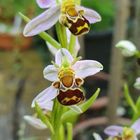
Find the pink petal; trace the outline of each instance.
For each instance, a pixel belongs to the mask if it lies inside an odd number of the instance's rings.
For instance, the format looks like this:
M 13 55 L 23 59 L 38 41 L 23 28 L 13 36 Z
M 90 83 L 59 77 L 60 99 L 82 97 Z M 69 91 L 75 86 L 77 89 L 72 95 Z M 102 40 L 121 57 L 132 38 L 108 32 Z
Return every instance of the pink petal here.
M 74 71 L 75 69 L 76 75 L 77 77 L 84 78 L 88 76 L 93 75 L 97 73 L 101 70 L 103 69 L 103 68 L 102 64 L 97 61 L 91 60 L 80 60 L 82 61 L 77 61 L 73 66 Z
M 40 8 L 48 8 L 53 6 L 56 5 L 56 1 L 54 0 L 36 0 L 37 3 Z
M 40 130 L 45 129 L 48 127 L 41 121 L 41 120 L 35 117 L 26 115 L 25 114 L 24 118 L 30 125 L 38 129 L 42 129 Z
M 140 119 L 139 119 L 135 121 L 134 124 L 131 126 L 132 130 L 133 128 L 137 136 L 137 134 L 140 134 Z
M 46 103 L 51 101 L 58 95 L 57 90 L 58 89 L 56 89 L 52 86 L 51 86 L 47 88 L 40 93 L 33 99 L 31 107 L 35 107 L 35 103 L 36 101 L 39 105 L 39 106 L 45 102 Z
M 50 81 L 57 81 L 58 77 L 57 79 L 58 75 L 58 71 L 57 68 L 53 65 L 47 65 L 49 66 L 45 67 L 44 71 L 43 69 L 44 78 Z
M 58 21 L 60 13 L 60 6 L 55 6 L 53 7 L 52 7 L 41 14 L 30 21 L 25 27 L 23 32 L 24 36 L 33 36 L 39 34 L 39 33 L 49 29 L 50 28 Z
M 104 133 L 108 135 L 109 136 L 117 136 L 122 133 L 123 129 L 123 127 L 119 126 L 114 126 L 116 125 L 112 126 L 114 125 L 107 127 L 104 131 Z
M 81 6 L 77 6 L 77 9 L 80 10 L 84 10 L 84 16 L 89 22 L 93 24 L 94 23 L 101 21 L 101 16 L 99 15 L 100 14 L 95 11 L 91 9 Z
M 64 48 L 60 49 L 59 49 L 56 54 L 55 57 L 55 63 L 60 66 L 61 66 L 64 60 L 67 60 L 69 62 L 67 63 L 72 63 L 73 59 L 74 60 L 72 56 L 68 50 Z

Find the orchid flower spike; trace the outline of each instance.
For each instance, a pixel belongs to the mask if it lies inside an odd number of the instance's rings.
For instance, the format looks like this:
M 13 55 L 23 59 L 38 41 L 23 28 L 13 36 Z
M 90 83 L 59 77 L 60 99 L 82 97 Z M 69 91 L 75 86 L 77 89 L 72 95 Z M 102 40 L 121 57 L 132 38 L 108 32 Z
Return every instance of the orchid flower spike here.
M 101 18 L 99 14 L 95 11 L 91 9 L 80 6 L 75 3 L 74 0 L 64 0 L 64 1 L 60 3 L 56 3 L 56 1 L 54 0 L 37 0 L 38 5 L 42 8 L 47 8 L 45 12 L 36 17 L 28 23 L 25 27 L 23 32 L 24 36 L 33 36 L 38 34 L 43 31 L 50 29 L 53 25 L 55 25 L 58 20 L 62 25 L 63 25 L 69 29 L 73 35 L 80 35 L 84 34 L 88 32 L 90 28 L 90 24 L 92 24 L 101 21 Z
M 127 127 L 115 126 L 117 125 L 107 127 L 104 131 L 106 135 L 107 134 L 109 136 L 113 137 L 114 139 L 112 140 L 138 140 L 137 135 L 140 134 L 140 119 L 138 119 L 138 121 L 137 119 L 131 127 Z
M 97 73 L 101 70 L 103 69 L 103 68 L 102 64 L 94 60 L 80 60 L 74 59 L 70 53 L 67 49 L 61 48 L 63 49 L 58 50 L 55 56 L 55 63 L 52 64 L 54 65 L 49 65 L 45 68 L 43 72 L 44 74 L 44 78 L 52 82 L 52 85 L 43 91 L 38 95 L 35 98 L 32 103 L 32 107 L 35 107 L 35 102 L 36 102 L 40 105 L 46 104 L 46 103 L 51 101 L 55 98 L 57 97 L 58 101 L 63 105 L 68 105 L 66 106 L 78 104 L 79 103 L 85 99 L 83 91 L 80 87 L 81 87 L 84 81 L 83 79 L 88 76 L 93 75 Z

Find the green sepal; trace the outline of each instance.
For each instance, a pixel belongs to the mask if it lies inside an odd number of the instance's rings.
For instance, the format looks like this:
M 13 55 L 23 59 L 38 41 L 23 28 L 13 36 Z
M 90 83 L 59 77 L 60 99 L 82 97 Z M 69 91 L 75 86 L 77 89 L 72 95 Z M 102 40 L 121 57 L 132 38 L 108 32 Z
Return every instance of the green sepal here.
M 94 102 L 98 96 L 100 91 L 99 87 L 94 94 L 90 97 L 91 98 L 87 100 L 87 101 L 80 105 L 78 106 L 81 108 L 82 112 L 85 112 Z M 61 120 L 64 122 L 70 122 L 74 119 L 72 118 L 76 118 L 79 114 L 82 114 L 73 110 L 70 110 L 66 112 L 61 116 Z
M 54 130 L 50 122 L 49 118 L 45 115 L 40 107 L 37 103 L 36 101 L 35 105 L 35 109 L 37 113 L 37 114 L 40 119 L 50 130 L 54 135 Z
M 49 43 L 57 49 L 60 49 L 61 47 L 61 45 L 47 33 L 46 32 L 42 32 L 38 34 L 41 38 Z M 20 12 L 19 13 L 19 14 L 26 23 L 27 23 L 31 20 L 29 18 Z

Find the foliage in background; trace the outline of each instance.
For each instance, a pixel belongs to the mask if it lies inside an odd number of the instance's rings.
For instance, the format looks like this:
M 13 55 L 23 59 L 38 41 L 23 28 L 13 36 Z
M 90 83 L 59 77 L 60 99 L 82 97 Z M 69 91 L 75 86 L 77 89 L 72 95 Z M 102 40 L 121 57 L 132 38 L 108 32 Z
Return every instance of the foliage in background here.
M 0 0 L 0 22 L 6 21 L 7 22 L 11 22 L 8 20 L 12 20 L 14 16 L 19 12 L 17 11 L 20 11 L 26 14 L 28 13 L 28 15 L 32 14 L 35 10 L 36 6 L 35 0 Z

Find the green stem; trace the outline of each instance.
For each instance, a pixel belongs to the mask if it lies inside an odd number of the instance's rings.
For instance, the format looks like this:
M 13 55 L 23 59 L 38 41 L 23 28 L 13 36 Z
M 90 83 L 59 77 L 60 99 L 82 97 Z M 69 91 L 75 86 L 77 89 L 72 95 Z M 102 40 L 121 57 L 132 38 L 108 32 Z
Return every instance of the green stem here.
M 72 140 L 72 132 L 73 128 L 72 130 L 72 124 L 71 123 L 67 123 L 67 140 Z
M 61 47 L 61 45 L 48 34 L 45 32 L 43 32 L 39 34 L 40 37 L 49 43 L 54 47 L 57 49 L 60 49 Z
M 76 38 L 75 36 L 71 34 L 69 46 L 68 45 L 69 51 L 72 53 L 70 54 L 74 54 L 74 50 Z
M 54 101 L 54 103 L 53 110 L 51 116 L 52 117 L 51 120 L 53 128 L 55 132 L 53 135 L 52 133 L 51 140 L 59 140 L 57 139 L 62 140 L 64 140 L 64 130 L 62 122 L 60 119 L 63 113 L 63 107 L 57 100 L 56 98 Z
M 65 133 L 64 126 L 62 125 L 60 126 L 59 135 L 59 140 L 65 140 Z
M 40 37 L 49 43 L 57 49 L 60 49 L 61 47 L 61 45 L 54 39 L 48 34 L 45 32 L 41 32 L 39 35 Z M 24 21 L 28 23 L 30 20 L 30 19 L 21 13 L 18 14 L 24 19 Z
M 131 96 L 130 96 L 127 84 L 125 84 L 124 87 L 124 94 L 127 101 L 129 105 L 130 105 L 134 112 L 135 113 L 137 114 L 138 112 L 137 107 L 135 105 L 134 101 L 133 101 Z
M 67 48 L 67 39 L 66 28 L 58 22 L 57 21 L 56 28 L 57 36 L 59 41 L 63 48 Z

